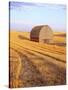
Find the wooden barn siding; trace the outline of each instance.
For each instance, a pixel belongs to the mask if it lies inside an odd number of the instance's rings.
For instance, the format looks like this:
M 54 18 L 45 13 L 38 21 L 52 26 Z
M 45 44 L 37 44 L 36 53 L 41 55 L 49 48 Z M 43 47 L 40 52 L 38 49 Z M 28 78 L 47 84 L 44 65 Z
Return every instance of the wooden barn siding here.
M 30 40 L 32 41 L 39 42 L 39 37 L 31 37 Z

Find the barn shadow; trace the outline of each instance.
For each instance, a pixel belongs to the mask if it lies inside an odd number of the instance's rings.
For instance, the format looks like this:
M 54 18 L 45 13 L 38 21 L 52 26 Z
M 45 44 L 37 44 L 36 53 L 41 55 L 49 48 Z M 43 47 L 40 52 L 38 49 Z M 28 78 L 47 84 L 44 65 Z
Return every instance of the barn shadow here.
M 22 35 L 18 35 L 18 38 L 22 40 L 31 40 L 29 38 L 25 37 Z
M 65 32 L 64 34 L 59 34 L 53 36 L 65 37 L 66 37 L 66 36 Z
M 48 43 L 46 44 L 52 45 L 63 46 L 65 47 L 66 45 L 66 43 L 61 43 L 55 42 L 57 43 Z

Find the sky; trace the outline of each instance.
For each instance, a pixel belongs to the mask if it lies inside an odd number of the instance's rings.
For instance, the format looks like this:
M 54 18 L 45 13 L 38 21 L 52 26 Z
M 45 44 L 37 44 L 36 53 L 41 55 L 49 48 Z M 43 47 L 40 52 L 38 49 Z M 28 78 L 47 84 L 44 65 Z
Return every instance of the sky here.
M 65 5 L 51 4 L 37 3 L 33 3 L 19 2 L 10 2 L 9 6 L 10 14 L 10 30 L 25 31 L 30 32 L 33 27 L 39 25 L 49 25 L 53 30 L 54 31 L 61 31 L 65 32 L 66 30 L 66 7 Z

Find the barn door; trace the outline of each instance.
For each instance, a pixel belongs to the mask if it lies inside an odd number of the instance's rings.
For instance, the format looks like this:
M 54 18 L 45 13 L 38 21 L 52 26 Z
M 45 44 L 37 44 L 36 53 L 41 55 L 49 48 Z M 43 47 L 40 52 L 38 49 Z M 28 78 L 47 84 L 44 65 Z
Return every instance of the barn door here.
M 43 42 L 45 43 L 49 43 L 50 40 L 48 39 L 44 39 Z

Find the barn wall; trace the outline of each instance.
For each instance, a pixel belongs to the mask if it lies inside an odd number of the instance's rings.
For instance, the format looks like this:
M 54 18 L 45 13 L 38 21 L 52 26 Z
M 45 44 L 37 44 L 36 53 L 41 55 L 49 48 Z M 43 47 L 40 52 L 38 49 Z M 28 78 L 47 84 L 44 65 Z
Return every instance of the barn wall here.
M 52 32 L 51 28 L 45 26 L 40 30 L 39 41 L 39 42 L 46 43 L 51 43 L 51 40 L 53 43 L 53 30 Z
M 31 37 L 30 40 L 32 41 L 39 42 L 39 38 L 37 37 Z
M 30 39 L 31 41 L 35 41 L 35 42 L 42 42 L 42 43 L 47 43 L 47 42 L 50 43 L 53 42 L 53 33 L 51 29 L 48 25 L 37 26 L 32 29 L 31 33 L 30 33 Z M 47 39 L 47 40 L 45 40 L 45 42 L 44 42 L 44 39 Z M 49 40 L 48 39 L 49 39 Z M 47 41 L 48 40 L 48 41 Z
M 39 42 L 39 38 L 40 28 L 42 27 L 37 26 L 33 28 L 30 34 L 30 40 L 33 41 Z

